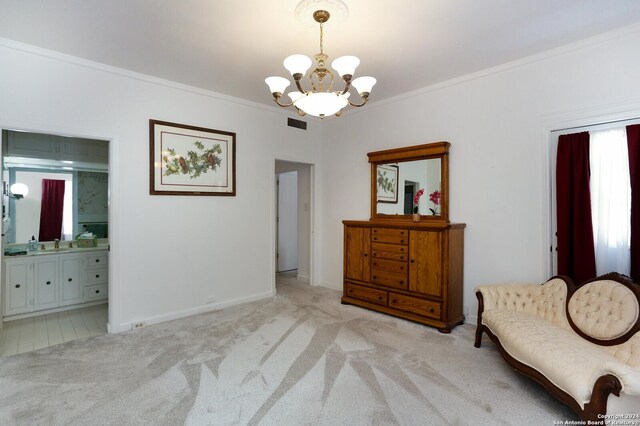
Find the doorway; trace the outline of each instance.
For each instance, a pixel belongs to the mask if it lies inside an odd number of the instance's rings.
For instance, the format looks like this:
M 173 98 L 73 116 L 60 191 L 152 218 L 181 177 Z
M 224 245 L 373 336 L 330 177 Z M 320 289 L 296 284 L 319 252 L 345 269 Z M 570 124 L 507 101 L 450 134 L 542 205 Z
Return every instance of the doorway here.
M 279 160 L 275 160 L 275 203 L 276 207 L 275 222 L 275 254 L 276 288 L 283 279 L 292 279 L 301 284 L 309 284 L 311 280 L 311 267 L 312 223 L 311 219 L 312 205 L 312 165 L 308 164 Z
M 108 332 L 109 182 L 109 141 L 30 132 L 18 130 L 2 130 L 2 249 L 0 255 L 3 286 L 0 301 L 0 356 L 30 351 L 77 339 L 104 334 Z M 13 188 L 20 186 L 24 191 L 18 195 Z

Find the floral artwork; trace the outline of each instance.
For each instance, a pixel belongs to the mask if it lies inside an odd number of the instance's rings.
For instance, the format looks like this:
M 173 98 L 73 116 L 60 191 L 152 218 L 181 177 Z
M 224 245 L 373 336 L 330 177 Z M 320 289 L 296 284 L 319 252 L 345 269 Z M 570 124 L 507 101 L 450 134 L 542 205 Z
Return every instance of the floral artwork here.
M 378 165 L 376 168 L 377 176 L 376 180 L 377 184 L 377 201 L 383 203 L 397 203 L 398 197 L 398 165 Z
M 430 201 L 433 203 L 434 207 L 429 209 L 431 211 L 433 215 L 437 215 L 438 213 L 438 206 L 440 205 L 441 199 L 441 193 L 437 190 L 436 190 L 429 195 Z
M 186 174 L 192 179 L 198 178 L 203 173 L 207 173 L 208 169 L 214 171 L 222 164 L 222 158 L 218 155 L 222 153 L 220 144 L 216 144 L 212 147 L 208 149 L 199 141 L 195 141 L 194 145 L 198 152 L 190 149 L 187 153 L 186 159 L 175 152 L 175 149 L 169 148 L 163 154 L 163 163 L 164 176 L 170 176 L 176 174 Z
M 150 120 L 151 177 L 150 188 L 150 195 L 235 195 L 235 133 L 221 131 L 154 120 Z

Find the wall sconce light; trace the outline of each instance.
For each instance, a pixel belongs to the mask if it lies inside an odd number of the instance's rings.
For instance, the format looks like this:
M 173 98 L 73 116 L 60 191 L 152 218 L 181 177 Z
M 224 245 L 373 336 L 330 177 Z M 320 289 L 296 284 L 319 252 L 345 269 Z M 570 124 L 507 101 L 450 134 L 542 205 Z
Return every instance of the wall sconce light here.
M 23 198 L 28 194 L 29 190 L 27 185 L 22 183 L 13 183 L 7 190 L 7 185 L 5 182 L 4 189 L 4 194 L 11 198 L 15 198 L 13 199 L 19 200 Z

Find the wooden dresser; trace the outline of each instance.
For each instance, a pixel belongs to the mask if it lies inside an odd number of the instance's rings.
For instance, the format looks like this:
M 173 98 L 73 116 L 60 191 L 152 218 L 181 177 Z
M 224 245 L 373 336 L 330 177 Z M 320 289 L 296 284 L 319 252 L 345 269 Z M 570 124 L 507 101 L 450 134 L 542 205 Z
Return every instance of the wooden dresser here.
M 463 308 L 463 249 L 465 224 L 459 224 L 424 221 L 417 222 L 384 220 L 344 221 L 344 289 L 342 303 L 355 305 L 436 327 L 443 333 L 449 333 L 452 328 L 464 321 Z

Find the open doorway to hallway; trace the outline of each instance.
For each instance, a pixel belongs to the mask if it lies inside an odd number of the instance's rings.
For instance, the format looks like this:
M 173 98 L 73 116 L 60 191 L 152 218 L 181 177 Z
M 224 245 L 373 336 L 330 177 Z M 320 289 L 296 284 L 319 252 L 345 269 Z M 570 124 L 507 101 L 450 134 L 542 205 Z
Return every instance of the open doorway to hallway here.
M 294 278 L 301 283 L 309 284 L 311 273 L 312 203 L 312 165 L 288 161 L 276 160 L 275 165 L 276 193 L 276 245 L 275 268 L 277 276 L 286 273 L 287 277 Z

